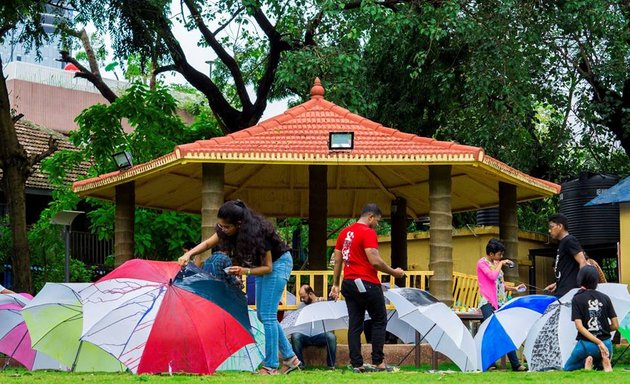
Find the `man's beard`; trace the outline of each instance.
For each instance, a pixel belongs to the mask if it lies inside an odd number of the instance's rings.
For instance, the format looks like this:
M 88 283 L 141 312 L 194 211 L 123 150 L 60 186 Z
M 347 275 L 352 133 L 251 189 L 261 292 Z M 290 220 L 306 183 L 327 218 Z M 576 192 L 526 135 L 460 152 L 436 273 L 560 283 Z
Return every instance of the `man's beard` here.
M 313 303 L 313 300 L 309 295 L 304 301 L 304 303 L 307 305 L 311 305 L 309 304 Z

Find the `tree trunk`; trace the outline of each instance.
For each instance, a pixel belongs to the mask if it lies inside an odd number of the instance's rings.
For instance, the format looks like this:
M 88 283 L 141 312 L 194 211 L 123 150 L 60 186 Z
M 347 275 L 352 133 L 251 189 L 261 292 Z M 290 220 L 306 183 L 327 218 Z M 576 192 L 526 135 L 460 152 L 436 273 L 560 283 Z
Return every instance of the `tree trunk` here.
M 452 236 L 451 182 L 451 165 L 429 166 L 429 190 L 430 212 L 430 259 L 429 268 L 435 273 L 430 279 L 430 288 L 431 294 L 448 306 L 452 306 L 453 300 L 453 283 Z
M 30 267 L 30 252 L 27 237 L 27 231 L 25 205 L 25 183 L 30 172 L 28 155 L 18 140 L 14 122 L 10 112 L 10 105 L 5 76 L 2 70 L 2 62 L 0 62 L 0 164 L 3 171 L 2 184 L 8 204 L 13 247 L 11 256 L 14 284 L 12 288 L 16 291 L 23 292 L 32 292 L 32 283 Z

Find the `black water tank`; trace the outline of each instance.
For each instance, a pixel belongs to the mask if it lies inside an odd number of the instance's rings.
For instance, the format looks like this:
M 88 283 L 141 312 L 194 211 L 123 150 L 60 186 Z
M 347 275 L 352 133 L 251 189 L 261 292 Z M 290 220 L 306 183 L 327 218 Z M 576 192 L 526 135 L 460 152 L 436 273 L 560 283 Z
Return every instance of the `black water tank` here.
M 619 226 L 619 208 L 617 204 L 610 204 L 584 207 L 585 204 L 619 182 L 620 178 L 616 175 L 583 173 L 576 179 L 562 184 L 560 196 L 560 212 L 567 216 L 569 224 L 569 232 L 578 238 L 582 245 L 605 244 L 618 242 L 620 237 Z
M 499 226 L 500 222 L 499 208 L 487 208 L 483 209 L 476 210 L 476 224 L 480 226 Z

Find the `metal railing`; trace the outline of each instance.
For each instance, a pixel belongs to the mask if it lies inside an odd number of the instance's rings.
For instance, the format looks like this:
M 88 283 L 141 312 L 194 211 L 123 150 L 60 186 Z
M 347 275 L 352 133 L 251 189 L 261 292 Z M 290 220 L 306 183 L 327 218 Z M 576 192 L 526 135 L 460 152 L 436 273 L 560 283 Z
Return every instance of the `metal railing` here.
M 279 306 L 279 310 L 295 310 L 300 301 L 299 296 L 299 289 L 304 283 L 316 288 L 316 292 L 321 292 L 321 297 L 328 297 L 329 292 L 329 288 L 332 284 L 333 270 L 299 271 L 291 272 L 290 282 L 283 292 L 281 300 L 282 304 Z M 478 301 L 478 294 L 479 290 L 476 275 L 469 275 L 457 272 L 453 272 L 453 306 L 455 310 L 460 307 L 471 308 L 476 308 Z M 429 278 L 435 273 L 432 271 L 406 271 L 406 275 L 403 287 L 412 287 L 425 290 L 429 290 Z M 392 276 L 378 272 L 378 276 L 382 283 L 386 283 L 390 282 Z M 289 294 L 296 296 L 296 304 L 289 304 Z M 244 292 L 247 292 L 247 285 L 245 283 Z M 247 276 L 243 274 L 243 282 Z M 256 306 L 250 306 L 252 309 Z

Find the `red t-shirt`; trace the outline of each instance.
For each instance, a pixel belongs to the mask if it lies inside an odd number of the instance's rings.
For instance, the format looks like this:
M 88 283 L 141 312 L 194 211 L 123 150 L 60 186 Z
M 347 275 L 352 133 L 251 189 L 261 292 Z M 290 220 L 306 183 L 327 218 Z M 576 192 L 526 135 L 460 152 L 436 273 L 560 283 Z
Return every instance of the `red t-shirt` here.
M 353 280 L 357 278 L 376 284 L 380 284 L 377 274 L 377 270 L 370 264 L 365 251 L 366 248 L 371 248 L 378 249 L 378 242 L 376 232 L 367 225 L 360 223 L 354 223 L 354 224 L 342 230 L 337 240 L 335 249 L 341 251 L 344 264 L 344 280 Z

